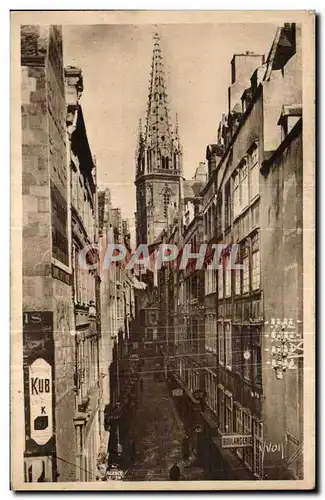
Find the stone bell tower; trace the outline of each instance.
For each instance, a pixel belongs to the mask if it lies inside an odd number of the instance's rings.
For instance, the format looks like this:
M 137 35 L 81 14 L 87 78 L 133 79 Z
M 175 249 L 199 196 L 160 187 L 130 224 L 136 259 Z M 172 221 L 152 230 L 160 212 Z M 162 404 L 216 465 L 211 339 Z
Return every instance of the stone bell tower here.
M 143 243 L 152 244 L 157 238 L 174 220 L 179 211 L 180 187 L 182 172 L 182 153 L 179 136 L 177 117 L 174 131 L 172 128 L 169 113 L 162 54 L 159 35 L 155 33 L 147 110 L 144 130 L 142 130 L 141 119 L 139 124 L 138 141 L 136 156 L 136 175 L 135 179 L 136 191 L 136 215 L 137 245 Z

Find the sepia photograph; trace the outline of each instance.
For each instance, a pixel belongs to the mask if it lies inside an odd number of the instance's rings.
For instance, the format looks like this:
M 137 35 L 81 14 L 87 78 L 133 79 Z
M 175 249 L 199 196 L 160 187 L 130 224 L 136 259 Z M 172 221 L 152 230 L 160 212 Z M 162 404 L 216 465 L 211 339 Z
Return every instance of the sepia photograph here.
M 303 11 L 11 11 L 11 488 L 15 490 L 305 490 L 315 488 L 315 47 L 315 12 Z

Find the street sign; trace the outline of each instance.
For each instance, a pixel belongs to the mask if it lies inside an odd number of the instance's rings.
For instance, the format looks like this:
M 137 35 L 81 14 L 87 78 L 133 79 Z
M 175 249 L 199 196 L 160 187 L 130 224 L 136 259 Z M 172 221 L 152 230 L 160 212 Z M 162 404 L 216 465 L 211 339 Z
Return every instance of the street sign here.
M 226 435 L 221 436 L 221 442 L 222 448 L 236 448 L 251 447 L 252 445 L 252 435 L 230 434 Z
M 194 432 L 199 433 L 203 432 L 203 426 L 199 424 L 197 424 L 194 428 Z
M 53 432 L 52 411 L 52 372 L 51 365 L 42 358 L 38 358 L 29 366 L 29 385 L 30 407 L 30 423 L 31 437 L 38 445 L 45 445 L 52 436 Z
M 172 395 L 176 397 L 179 397 L 183 395 L 183 390 L 179 388 L 177 389 L 172 390 Z

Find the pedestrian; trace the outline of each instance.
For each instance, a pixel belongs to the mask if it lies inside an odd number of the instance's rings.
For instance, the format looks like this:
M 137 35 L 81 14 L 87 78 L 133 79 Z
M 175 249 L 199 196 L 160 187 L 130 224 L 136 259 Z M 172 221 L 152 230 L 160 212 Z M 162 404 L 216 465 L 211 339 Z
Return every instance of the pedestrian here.
M 130 443 L 130 456 L 131 462 L 133 462 L 134 463 L 136 459 L 136 448 L 135 444 L 133 440 L 131 440 Z
M 186 463 L 189 459 L 189 439 L 188 435 L 185 435 L 185 436 L 182 443 L 182 451 L 183 459 Z
M 169 472 L 169 476 L 170 480 L 172 480 L 176 481 L 180 479 L 180 470 L 176 462 L 175 462 L 171 468 Z
M 143 392 L 143 380 L 144 379 L 140 378 L 140 391 Z

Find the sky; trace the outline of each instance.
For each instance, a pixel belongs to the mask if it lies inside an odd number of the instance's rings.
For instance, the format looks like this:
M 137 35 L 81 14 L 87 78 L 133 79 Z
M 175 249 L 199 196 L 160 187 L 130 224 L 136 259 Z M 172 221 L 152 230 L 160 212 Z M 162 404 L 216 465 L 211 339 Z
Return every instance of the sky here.
M 205 160 L 206 145 L 215 141 L 219 122 L 222 114 L 227 112 L 227 95 L 230 82 L 230 62 L 234 53 L 251 51 L 268 55 L 277 27 L 271 24 L 204 24 L 132 25 L 128 24 L 110 25 L 63 26 L 64 65 L 78 66 L 82 69 L 84 89 L 80 102 L 83 109 L 90 148 L 96 157 L 98 182 L 100 188 L 110 187 L 113 206 L 122 208 L 123 217 L 129 220 L 132 233 L 134 229 L 135 195 L 135 153 L 137 142 L 139 119 L 144 123 L 145 119 L 153 45 L 153 33 L 158 32 L 161 38 L 161 43 L 171 120 L 174 125 L 176 113 L 178 114 L 180 136 L 183 149 L 183 173 L 186 178 L 192 178 L 199 162 Z

